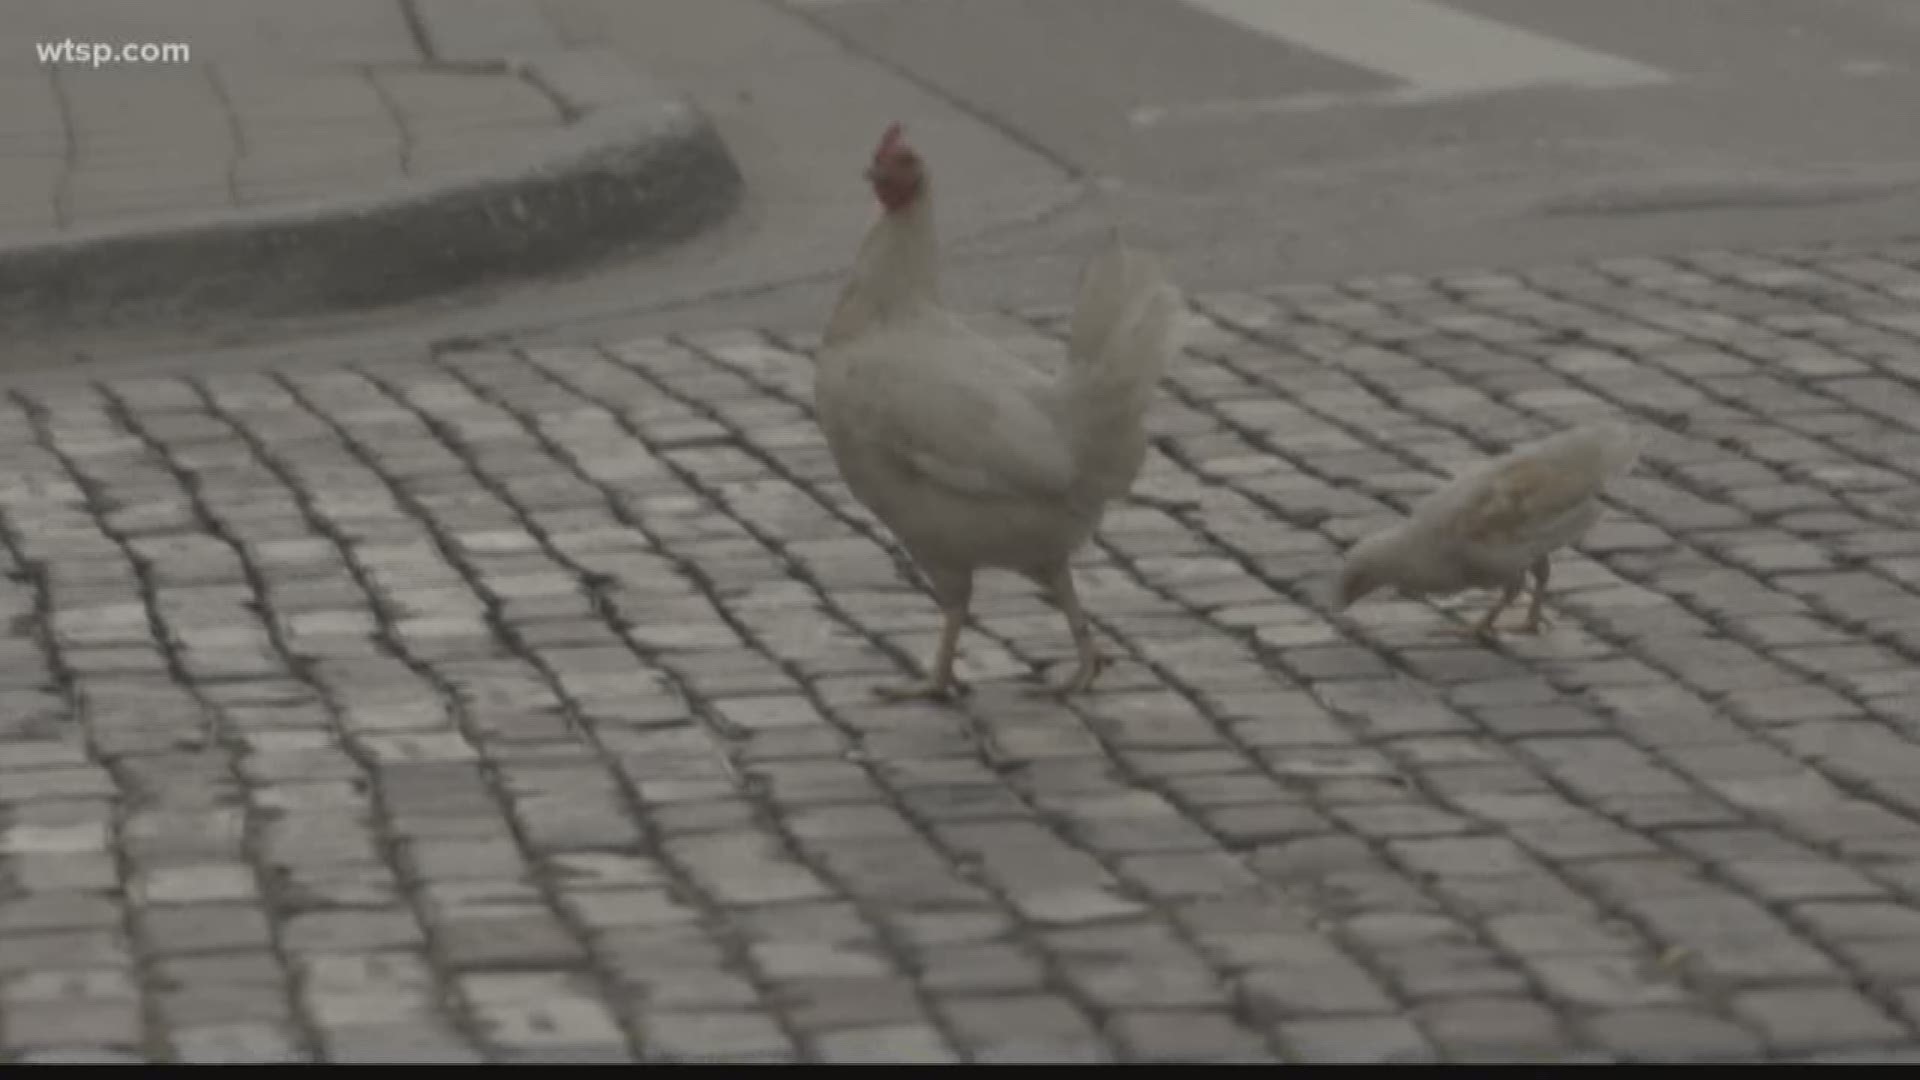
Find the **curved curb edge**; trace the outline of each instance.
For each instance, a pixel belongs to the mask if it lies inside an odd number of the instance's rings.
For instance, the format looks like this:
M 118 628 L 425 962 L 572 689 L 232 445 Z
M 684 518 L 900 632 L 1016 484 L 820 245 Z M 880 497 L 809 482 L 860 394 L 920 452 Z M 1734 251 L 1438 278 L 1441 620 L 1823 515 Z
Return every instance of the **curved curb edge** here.
M 0 249 L 0 324 L 12 329 L 103 329 L 160 321 L 172 325 L 218 319 L 297 316 L 391 305 L 485 282 L 573 267 L 619 251 L 646 250 L 680 241 L 723 219 L 737 206 L 744 184 L 738 167 L 704 114 L 684 97 L 654 96 L 617 102 L 575 101 L 582 118 L 499 165 L 394 185 L 363 195 L 185 217 L 163 228 L 101 229 Z M 558 69 L 545 84 L 564 88 L 567 72 Z M 538 60 L 527 65 L 536 77 L 543 75 Z

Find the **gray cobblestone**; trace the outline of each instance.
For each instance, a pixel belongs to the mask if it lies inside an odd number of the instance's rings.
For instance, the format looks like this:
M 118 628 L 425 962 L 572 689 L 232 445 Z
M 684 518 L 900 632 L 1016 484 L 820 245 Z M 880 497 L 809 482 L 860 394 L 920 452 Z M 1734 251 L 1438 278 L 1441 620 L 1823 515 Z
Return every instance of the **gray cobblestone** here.
M 144 910 L 138 918 L 139 933 L 147 949 L 165 955 L 221 952 L 266 947 L 270 944 L 272 931 L 266 912 L 256 907 L 227 903 L 154 907 Z
M 924 1018 L 924 1010 L 915 998 L 911 982 L 893 973 L 857 976 L 798 977 L 775 981 L 774 999 L 796 1030 L 812 1034 L 875 1023 L 889 1026 L 917 1022 Z
M 1851 989 L 1796 987 L 1752 990 L 1733 998 L 1732 1008 L 1757 1026 L 1772 1048 L 1789 1051 L 1801 1051 L 1897 1044 L 1911 1039 L 1909 1032 L 1874 1004 Z
M 108 1001 L 80 1002 L 22 1002 L 11 1005 L 0 1019 L 0 1041 L 15 1050 L 94 1047 L 108 1049 L 133 1049 L 142 1045 L 144 1026 L 138 1001 Z
M 1309 961 L 1296 966 L 1253 971 L 1242 977 L 1240 992 L 1258 1014 L 1278 1019 L 1351 1013 L 1390 1011 L 1394 1004 L 1380 985 L 1363 967 L 1328 947 L 1324 951 L 1308 948 L 1293 950 Z
M 182 1063 L 275 1063 L 312 1061 L 311 1055 L 299 1046 L 294 1032 L 285 1026 L 270 1023 L 216 1022 L 176 1027 L 170 1037 L 175 1058 Z
M 375 906 L 309 912 L 293 916 L 287 923 L 282 939 L 286 947 L 295 952 L 325 953 L 367 951 L 418 946 L 424 942 L 424 936 L 413 913 L 404 909 Z
M 327 1028 L 321 1039 L 327 1061 L 343 1063 L 388 1064 L 451 1064 L 478 1063 L 484 1059 L 459 1033 L 449 1028 L 428 1024 L 391 1024 L 376 1021 L 362 1025 Z
M 1044 1062 L 1083 1062 L 1108 1060 L 1111 1055 L 1091 1022 L 1070 1001 L 1051 995 L 999 995 L 989 998 L 957 998 L 946 1001 L 941 1009 L 950 1027 L 972 1050 L 974 1060 L 986 1063 Z
M 1407 997 L 1418 1001 L 1439 997 L 1524 993 L 1528 988 L 1526 974 L 1484 948 L 1475 945 L 1430 944 L 1383 952 L 1378 963 L 1389 972 L 1390 982 Z
M 1684 1063 L 1714 1061 L 1749 1060 L 1761 1053 L 1761 1041 L 1753 1034 L 1727 1020 L 1707 1012 L 1670 1008 L 1655 1007 L 1627 1009 L 1599 1014 L 1585 1020 L 1585 1026 L 1599 1045 L 1628 1062 Z
M 290 1004 L 284 995 L 266 992 L 260 984 L 187 983 L 164 990 L 158 997 L 157 1011 L 171 1026 L 186 1027 L 205 1025 L 218 1026 L 229 1021 L 267 1021 L 290 1019 Z
M 1057 620 L 1020 583 L 982 579 L 967 657 L 983 693 L 954 709 L 874 703 L 868 686 L 931 645 L 938 617 L 850 508 L 806 412 L 806 360 L 753 333 L 559 350 L 23 390 L 0 460 L 21 482 L 0 487 L 0 561 L 31 580 L 0 603 L 37 634 L 0 643 L 0 1037 L 9 1053 L 335 1061 L 1747 1060 L 1911 1047 L 1920 952 L 1920 726 L 1913 724 L 1920 551 L 1904 497 L 1920 324 L 1867 325 L 1911 296 L 1845 292 L 1863 306 L 1818 312 L 1747 282 L 1782 261 L 1706 259 L 1520 274 L 1498 289 L 1410 278 L 1201 301 L 1199 338 L 1163 395 L 1148 485 L 1193 509 L 1117 506 L 1086 558 L 1083 598 L 1127 661 L 1074 706 L 1006 698 L 993 683 L 1057 647 Z M 1420 605 L 1383 603 L 1331 621 L 1304 582 L 1440 467 L 1495 451 L 1598 406 L 1634 412 L 1655 431 L 1645 466 L 1554 580 L 1555 629 L 1500 652 L 1426 641 Z M 1799 253 L 1793 273 L 1838 286 L 1845 260 Z
M 505 999 L 469 992 L 485 1039 L 513 1056 L 543 1061 L 627 1061 L 632 1058 L 625 1036 L 606 1004 L 580 993 L 563 991 L 558 993 L 544 992 L 533 998 L 516 994 Z
M 448 964 L 457 969 L 569 965 L 586 960 L 585 948 L 555 915 L 540 905 L 488 905 L 468 910 L 473 914 L 457 912 L 435 928 L 433 935 Z
M 1888 941 L 1908 941 L 1920 932 L 1920 909 L 1898 904 L 1878 902 L 1818 902 L 1798 905 L 1793 910 L 1794 915 L 1823 940 L 1845 942 Z
M 1653 929 L 1674 947 L 1685 951 L 1688 965 L 1703 975 L 1733 983 L 1748 983 L 1838 976 L 1836 964 L 1754 903 L 1743 899 L 1704 896 L 1649 900 L 1637 908 Z
M 1258 1034 L 1220 1013 L 1185 1010 L 1122 1013 L 1109 1022 L 1109 1029 L 1115 1041 L 1130 1060 L 1165 1062 L 1223 1062 L 1242 1063 L 1275 1061 L 1275 1056 Z
M 1337 1064 L 1399 1064 L 1432 1062 L 1438 1057 L 1435 1049 L 1414 1023 L 1399 1016 L 1357 1016 L 1288 1021 L 1277 1026 L 1278 1036 L 1293 1056 L 1306 1062 Z
M 1489 1061 L 1534 1060 L 1557 1057 L 1569 1044 L 1569 1036 L 1550 1009 L 1521 997 L 1449 998 L 1424 1007 L 1419 1015 L 1420 1022 L 1448 1058 L 1455 1060 Z
M 960 1058 L 936 1028 L 926 1024 L 909 1023 L 892 1025 L 846 1029 L 825 1034 L 817 1040 L 820 1060 L 840 1063 L 895 1064 L 918 1063 L 935 1064 L 959 1062 Z
M 650 1056 L 670 1061 L 729 1062 L 792 1054 L 793 1042 L 769 1016 L 754 1012 L 703 1009 L 689 1012 L 648 1011 L 641 1017 L 642 1043 Z

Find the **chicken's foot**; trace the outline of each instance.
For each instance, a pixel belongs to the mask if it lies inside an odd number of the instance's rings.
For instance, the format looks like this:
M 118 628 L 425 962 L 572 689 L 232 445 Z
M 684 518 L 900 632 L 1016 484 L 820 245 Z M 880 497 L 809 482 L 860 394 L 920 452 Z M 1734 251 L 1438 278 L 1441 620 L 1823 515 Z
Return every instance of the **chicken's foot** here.
M 1043 584 L 1055 604 L 1065 614 L 1076 649 L 1078 663 L 1072 675 L 1062 684 L 1037 687 L 1029 691 L 1032 695 L 1056 697 L 1086 692 L 1105 668 L 1110 664 L 1110 659 L 1101 653 L 1094 639 L 1090 623 L 1079 601 L 1070 570 L 1064 566 L 1043 578 Z
M 1029 687 L 1026 692 L 1031 696 L 1042 697 L 1057 697 L 1084 692 L 1091 688 L 1092 683 L 1112 664 L 1112 658 L 1103 652 L 1096 651 L 1090 662 L 1085 658 L 1076 657 L 1073 674 L 1058 684 L 1046 683 L 1046 674 L 1066 660 L 1060 659 L 1042 661 L 1034 665 L 1033 679 L 1040 681 L 1043 685 Z
M 1441 627 L 1441 632 L 1447 635 L 1472 637 L 1488 645 L 1497 644 L 1499 631 L 1495 624 L 1498 617 L 1512 604 L 1521 590 L 1521 583 L 1516 583 L 1503 588 L 1500 596 L 1481 618 L 1469 626 L 1446 624 Z
M 939 642 L 930 674 L 926 680 L 902 685 L 883 685 L 874 687 L 873 692 L 879 698 L 889 701 L 922 700 L 948 701 L 967 694 L 970 690 L 954 677 L 953 668 L 957 652 L 958 639 L 966 617 L 965 610 L 947 610 Z
M 878 685 L 873 688 L 873 694 L 884 701 L 895 702 L 918 700 L 949 702 L 968 695 L 972 689 L 956 680 L 950 678 L 944 682 L 932 679 L 903 684 Z

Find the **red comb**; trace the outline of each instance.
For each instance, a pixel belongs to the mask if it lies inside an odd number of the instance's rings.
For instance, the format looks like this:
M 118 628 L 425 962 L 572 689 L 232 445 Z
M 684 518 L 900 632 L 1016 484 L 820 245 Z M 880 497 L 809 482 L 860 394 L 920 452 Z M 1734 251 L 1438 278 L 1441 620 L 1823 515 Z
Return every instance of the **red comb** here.
M 903 126 L 898 122 L 894 122 L 887 127 L 873 155 L 876 161 L 888 155 L 903 143 Z

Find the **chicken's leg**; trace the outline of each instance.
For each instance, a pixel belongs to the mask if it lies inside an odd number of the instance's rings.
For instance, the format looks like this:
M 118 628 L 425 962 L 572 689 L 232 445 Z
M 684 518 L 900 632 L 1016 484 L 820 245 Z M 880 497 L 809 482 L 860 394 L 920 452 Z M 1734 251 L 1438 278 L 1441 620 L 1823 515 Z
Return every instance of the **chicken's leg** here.
M 942 701 L 966 694 L 967 688 L 956 679 L 953 673 L 959 637 L 967 619 L 971 596 L 972 580 L 970 573 L 939 573 L 923 570 L 935 599 L 940 605 L 944 618 L 940 638 L 927 679 L 919 682 L 896 686 L 878 686 L 873 689 L 877 697 L 891 701 L 922 699 Z
M 966 619 L 965 610 L 946 609 L 940 638 L 928 679 L 919 682 L 901 685 L 884 685 L 873 688 L 875 695 L 887 701 L 899 701 L 919 699 L 942 701 L 967 693 L 967 688 L 956 680 L 953 674 L 959 636 Z
M 1499 597 L 1482 618 L 1470 626 L 1464 627 L 1450 624 L 1443 627 L 1443 632 L 1454 635 L 1469 636 L 1489 644 L 1494 643 L 1499 635 L 1494 622 L 1511 604 L 1521 591 L 1522 583 L 1517 581 L 1503 588 Z
M 1098 649 L 1089 621 L 1078 599 L 1070 568 L 1062 566 L 1038 578 L 1056 605 L 1066 617 L 1075 646 L 1078 661 L 1075 671 L 1062 685 L 1036 688 L 1031 692 L 1038 695 L 1056 696 L 1086 692 L 1109 661 Z
M 1542 609 L 1550 575 L 1550 556 L 1543 555 L 1533 565 L 1531 570 L 1534 581 L 1527 616 L 1521 628 L 1522 632 L 1538 635 L 1551 624 L 1544 614 Z

